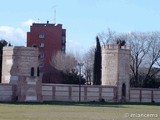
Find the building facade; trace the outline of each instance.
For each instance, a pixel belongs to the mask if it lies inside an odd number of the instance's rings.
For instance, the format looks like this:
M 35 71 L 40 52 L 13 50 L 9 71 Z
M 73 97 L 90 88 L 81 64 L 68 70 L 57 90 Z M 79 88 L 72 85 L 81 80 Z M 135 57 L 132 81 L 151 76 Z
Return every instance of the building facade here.
M 43 75 L 49 77 L 47 79 L 45 76 L 45 81 L 44 79 L 42 80 L 43 82 L 52 83 L 56 83 L 57 80 L 58 82 L 59 77 L 57 77 L 59 72 L 54 69 L 53 68 L 50 63 L 52 59 L 52 57 L 58 52 L 56 51 L 61 51 L 65 52 L 66 48 L 66 30 L 62 28 L 62 24 L 50 24 L 48 20 L 47 23 L 33 23 L 31 27 L 30 28 L 30 32 L 27 32 L 27 47 L 37 47 L 39 50 L 39 60 L 40 66 L 39 64 L 40 70 L 41 72 L 45 74 Z M 54 77 L 52 76 L 54 73 Z

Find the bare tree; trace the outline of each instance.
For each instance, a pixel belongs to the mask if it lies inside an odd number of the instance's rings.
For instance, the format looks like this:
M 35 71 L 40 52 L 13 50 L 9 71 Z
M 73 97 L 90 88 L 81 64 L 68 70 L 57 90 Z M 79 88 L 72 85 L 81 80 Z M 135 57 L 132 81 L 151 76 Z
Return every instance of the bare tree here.
M 155 77 L 154 76 L 160 72 L 160 46 L 159 48 L 160 44 L 160 32 L 153 32 L 147 35 L 149 35 L 148 37 L 150 42 L 149 43 L 150 45 L 146 60 L 146 63 L 149 63 L 144 66 L 148 68 L 145 76 L 143 81 L 145 81 L 149 78 L 147 77 L 151 78 Z M 159 69 L 154 69 L 157 68 Z
M 86 54 L 85 53 L 83 58 L 84 66 L 84 74 L 86 78 L 86 82 L 87 84 L 91 84 L 93 79 L 93 70 L 94 58 L 95 48 L 93 47 L 91 48 L 90 49 Z
M 61 71 L 61 75 L 63 80 L 62 81 L 63 84 L 85 84 L 85 80 L 83 75 L 78 73 L 79 72 L 78 67 L 78 60 L 76 58 L 79 58 L 79 56 L 77 57 L 77 55 L 74 55 L 70 53 L 66 54 L 62 52 L 57 52 L 57 54 L 56 55 L 52 57 L 51 65 L 58 70 Z
M 131 66 L 130 64 L 131 72 L 131 86 L 134 87 L 142 87 L 145 81 L 154 77 L 160 72 L 160 46 L 160 32 L 128 32 L 130 33 L 116 34 L 112 34 L 113 36 L 111 41 L 114 41 L 119 39 L 124 40 L 126 41 L 126 45 L 127 43 L 131 48 Z M 108 43 L 108 39 L 107 41 L 104 43 Z M 105 35 L 108 36 L 108 33 Z
M 56 69 L 61 71 L 65 73 L 69 73 L 76 69 L 77 64 L 77 60 L 75 59 L 74 55 L 70 53 L 68 54 L 62 53 L 64 52 L 58 51 L 56 55 L 52 57 L 51 65 L 56 68 Z
M 110 43 L 116 43 L 116 32 L 112 31 L 109 27 L 107 30 L 107 32 L 102 32 L 98 34 L 98 38 L 99 38 L 103 45 Z
M 142 84 L 142 80 L 140 80 L 139 75 L 140 77 L 140 73 L 139 69 L 140 69 L 142 64 L 144 61 L 144 60 L 148 53 L 150 46 L 147 34 L 146 33 L 138 32 L 130 32 L 132 33 L 128 33 L 125 35 L 123 36 L 126 36 L 125 39 L 127 41 L 131 48 L 131 64 L 130 66 L 131 70 L 131 74 L 132 78 L 131 81 L 131 85 L 133 85 L 135 87 L 141 86 Z

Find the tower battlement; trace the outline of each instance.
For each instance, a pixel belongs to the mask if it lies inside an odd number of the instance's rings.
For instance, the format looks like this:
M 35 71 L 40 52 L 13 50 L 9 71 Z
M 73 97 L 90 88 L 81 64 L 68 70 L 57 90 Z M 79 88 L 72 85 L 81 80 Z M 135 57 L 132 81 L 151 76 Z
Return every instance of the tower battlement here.
M 4 57 L 7 56 L 33 56 L 38 57 L 38 52 L 39 54 L 38 49 L 39 48 L 31 47 L 17 46 L 15 47 L 4 47 L 3 49 Z
M 121 49 L 126 50 L 130 50 L 130 46 L 126 46 L 126 45 L 120 47 L 118 44 L 106 44 L 108 45 L 104 45 L 103 44 L 102 49 L 115 50 Z

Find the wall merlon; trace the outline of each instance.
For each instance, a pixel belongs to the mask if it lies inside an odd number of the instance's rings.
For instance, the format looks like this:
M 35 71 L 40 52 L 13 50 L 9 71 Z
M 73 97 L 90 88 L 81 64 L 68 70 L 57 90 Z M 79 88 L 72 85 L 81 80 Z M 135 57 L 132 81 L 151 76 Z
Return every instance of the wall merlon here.
M 130 50 L 130 46 L 124 45 L 123 47 L 122 45 L 120 49 L 119 45 L 115 44 L 105 44 L 107 45 L 102 45 L 102 49 L 111 50 Z
M 38 57 L 38 52 L 39 54 L 38 49 L 39 48 L 29 47 L 19 47 L 15 46 L 17 47 L 5 47 L 3 48 L 3 52 L 5 55 L 6 56 L 27 56 L 34 57 Z

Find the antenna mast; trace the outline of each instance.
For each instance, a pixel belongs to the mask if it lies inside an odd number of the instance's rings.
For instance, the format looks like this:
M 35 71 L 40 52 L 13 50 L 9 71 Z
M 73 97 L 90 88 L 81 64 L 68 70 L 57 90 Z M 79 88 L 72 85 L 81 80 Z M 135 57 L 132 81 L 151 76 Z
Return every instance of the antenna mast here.
M 52 8 L 54 9 L 54 22 L 56 25 L 56 7 L 58 6 L 54 5 Z

